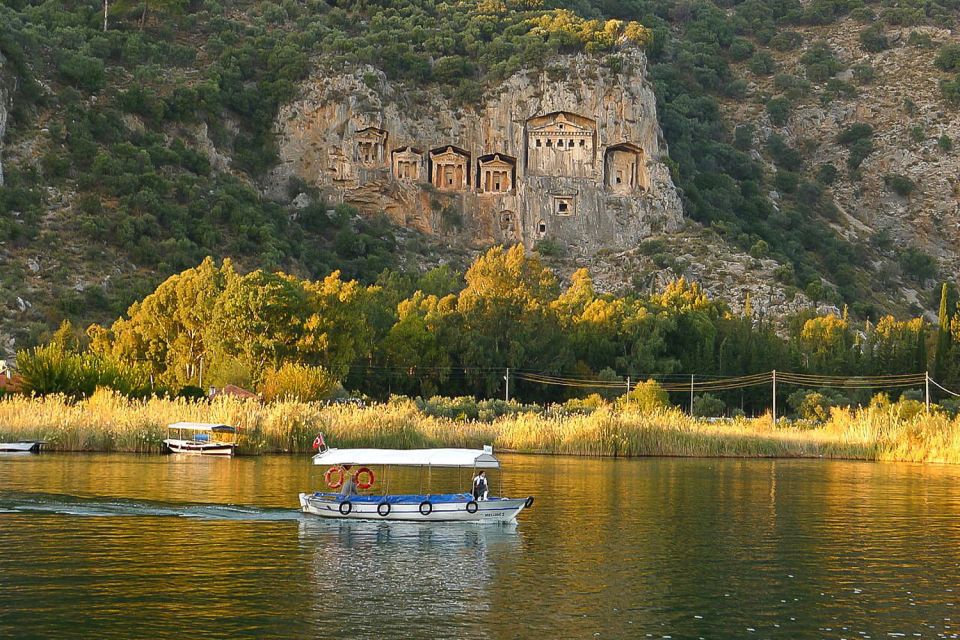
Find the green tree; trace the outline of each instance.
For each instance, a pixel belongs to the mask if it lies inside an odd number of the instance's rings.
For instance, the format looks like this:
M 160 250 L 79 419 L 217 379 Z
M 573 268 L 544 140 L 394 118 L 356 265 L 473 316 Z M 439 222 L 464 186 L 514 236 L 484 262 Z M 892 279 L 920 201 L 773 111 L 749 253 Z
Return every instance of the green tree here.
M 641 412 L 651 412 L 665 409 L 671 406 L 669 400 L 668 394 L 657 381 L 650 379 L 645 382 L 636 385 L 636 387 L 628 393 L 621 397 L 620 405 Z
M 950 328 L 951 318 L 948 307 L 948 298 L 949 290 L 948 285 L 945 281 L 942 285 L 938 314 L 938 322 L 936 348 L 934 358 L 933 375 L 938 381 L 946 379 L 953 346 Z
M 105 357 L 113 357 L 130 365 L 143 365 L 162 382 L 176 388 L 189 384 L 200 385 L 201 366 L 211 366 L 209 354 L 211 345 L 219 339 L 213 324 L 215 307 L 223 291 L 238 278 L 230 260 L 225 260 L 219 268 L 210 257 L 198 266 L 170 277 L 141 301 L 133 304 L 127 312 L 127 318 L 118 319 L 108 331 L 96 326 L 90 328 L 91 350 Z

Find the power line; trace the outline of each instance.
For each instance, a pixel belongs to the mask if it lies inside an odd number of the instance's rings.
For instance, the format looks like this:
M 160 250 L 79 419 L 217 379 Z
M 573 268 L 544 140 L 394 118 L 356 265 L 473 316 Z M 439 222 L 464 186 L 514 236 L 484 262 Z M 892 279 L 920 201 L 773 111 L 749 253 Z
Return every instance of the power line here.
M 948 389 L 941 385 L 932 378 L 928 380 L 943 391 L 956 397 L 960 397 L 960 393 L 957 393 L 949 389 Z

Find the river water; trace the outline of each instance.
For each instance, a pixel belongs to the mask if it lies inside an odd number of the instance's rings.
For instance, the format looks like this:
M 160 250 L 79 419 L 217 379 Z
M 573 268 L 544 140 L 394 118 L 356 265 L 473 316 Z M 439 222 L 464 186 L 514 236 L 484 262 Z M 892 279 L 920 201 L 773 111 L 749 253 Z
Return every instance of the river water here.
M 218 459 L 167 456 L 45 454 L 0 457 L 0 637 L 189 637 L 388 638 L 957 638 L 960 630 L 960 467 L 822 461 L 679 459 L 614 460 L 504 455 L 503 493 L 514 496 L 536 495 L 536 504 L 513 526 L 322 521 L 296 512 L 296 493 L 318 486 L 322 474 L 301 456 Z M 450 473 L 431 478 L 435 484 L 469 482 Z M 393 475 L 392 489 L 404 482 L 414 488 L 420 479 Z

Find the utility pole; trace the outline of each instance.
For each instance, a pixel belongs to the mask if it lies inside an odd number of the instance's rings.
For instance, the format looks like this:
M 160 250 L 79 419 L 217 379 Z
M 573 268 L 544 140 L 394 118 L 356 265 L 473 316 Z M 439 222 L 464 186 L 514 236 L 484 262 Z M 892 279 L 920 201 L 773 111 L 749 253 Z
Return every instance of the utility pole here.
M 509 385 L 510 381 L 510 369 L 508 366 L 506 369 L 506 373 L 504 377 L 505 383 L 505 399 L 508 403 L 510 400 L 510 389 Z
M 772 372 L 772 413 L 773 425 L 776 426 L 777 420 L 776 392 L 776 372 L 775 368 Z
M 925 371 L 925 403 L 926 413 L 930 413 L 930 380 L 929 371 Z
M 694 374 L 691 374 L 690 379 L 690 413 L 691 417 L 694 417 Z

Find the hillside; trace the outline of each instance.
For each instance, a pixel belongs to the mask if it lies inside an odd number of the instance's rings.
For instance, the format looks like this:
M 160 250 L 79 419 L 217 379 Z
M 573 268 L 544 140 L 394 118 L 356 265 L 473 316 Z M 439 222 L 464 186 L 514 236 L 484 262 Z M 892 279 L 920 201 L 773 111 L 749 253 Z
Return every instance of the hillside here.
M 569 61 L 584 55 L 613 85 L 648 86 L 655 123 L 641 151 L 658 164 L 682 208 L 682 230 L 649 228 L 581 255 L 577 234 L 516 238 L 539 250 L 564 273 L 590 265 L 600 289 L 642 292 L 676 274 L 687 275 L 738 309 L 749 292 L 760 312 L 783 316 L 814 304 L 849 308 L 860 318 L 935 310 L 937 280 L 954 279 L 958 261 L 954 98 L 959 56 L 951 56 L 957 7 L 948 4 L 862 3 L 818 0 L 808 3 L 750 0 L 734 5 L 705 2 L 429 2 L 188 2 L 114 3 L 104 29 L 102 3 L 18 1 L 0 7 L 0 309 L 0 352 L 38 341 L 66 317 L 80 324 L 110 321 L 170 274 L 197 264 L 205 255 L 233 258 L 242 269 L 276 268 L 314 279 L 335 269 L 369 284 L 386 270 L 417 271 L 444 262 L 464 268 L 481 248 L 511 238 L 461 232 L 462 211 L 441 205 L 434 214 L 455 232 L 408 221 L 403 210 L 342 204 L 323 182 L 283 173 L 291 110 L 322 81 L 354 77 L 404 108 L 437 104 L 460 123 L 525 75 L 554 78 L 559 84 L 572 78 Z M 647 60 L 639 77 L 621 63 L 633 55 Z M 555 109 L 593 109 L 587 95 Z M 568 193 L 545 187 L 555 201 L 580 193 L 574 183 Z M 544 104 L 527 110 L 527 119 L 552 110 Z

